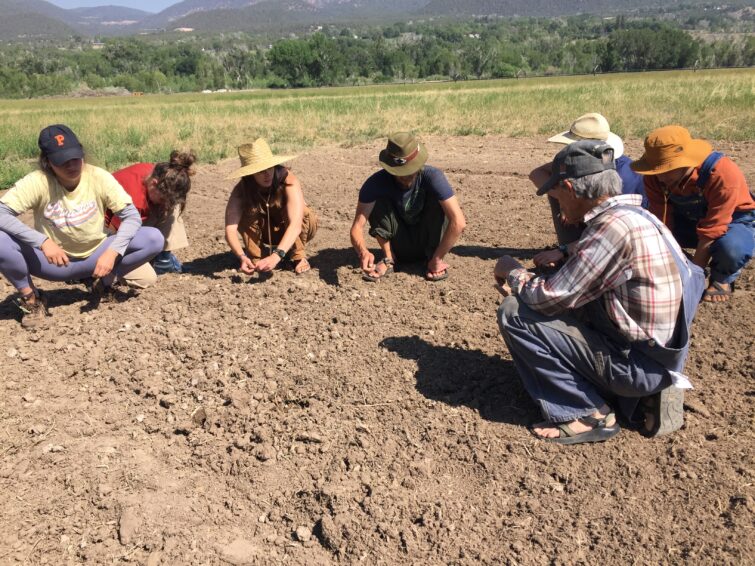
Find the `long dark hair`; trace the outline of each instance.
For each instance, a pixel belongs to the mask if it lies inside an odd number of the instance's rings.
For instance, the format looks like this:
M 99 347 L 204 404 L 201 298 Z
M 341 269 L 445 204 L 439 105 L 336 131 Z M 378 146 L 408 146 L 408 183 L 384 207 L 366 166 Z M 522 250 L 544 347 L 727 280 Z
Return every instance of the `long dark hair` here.
M 263 213 L 268 202 L 271 207 L 282 207 L 285 196 L 285 185 L 289 170 L 284 165 L 275 165 L 274 170 L 273 180 L 270 188 L 260 187 L 254 178 L 254 175 L 249 175 L 242 177 L 238 184 L 241 186 L 242 201 L 245 209 L 252 209 Z
M 162 209 L 163 216 L 169 214 L 178 204 L 182 213 L 186 205 L 187 195 L 191 188 L 191 178 L 195 173 L 193 166 L 196 160 L 196 156 L 192 150 L 184 153 L 174 149 L 170 155 L 169 161 L 155 164 L 153 171 L 144 182 L 148 182 L 153 179 L 157 181 L 156 187 L 164 198 Z

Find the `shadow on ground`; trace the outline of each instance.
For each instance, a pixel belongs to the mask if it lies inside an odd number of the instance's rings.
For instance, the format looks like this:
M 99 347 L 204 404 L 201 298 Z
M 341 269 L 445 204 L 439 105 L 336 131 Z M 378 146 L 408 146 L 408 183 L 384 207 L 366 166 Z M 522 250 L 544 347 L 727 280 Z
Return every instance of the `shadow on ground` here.
M 356 267 L 356 256 L 352 247 L 346 248 L 327 248 L 320 250 L 309 259 L 311 265 L 318 270 L 320 278 L 326 283 L 333 286 L 339 286 L 338 275 L 338 268 L 345 266 L 351 268 Z
M 434 345 L 417 336 L 387 337 L 379 345 L 407 360 L 415 360 L 418 368 L 415 375 L 417 390 L 427 398 L 443 402 L 453 406 L 466 406 L 479 411 L 480 416 L 486 420 L 525 426 L 537 418 L 537 409 L 526 393 L 522 386 L 513 363 L 498 356 L 491 356 L 479 350 L 467 350 L 460 348 Z
M 184 272 L 189 275 L 203 276 L 214 279 L 220 279 L 217 273 L 230 269 L 238 268 L 239 262 L 231 252 L 220 252 L 206 257 L 194 259 L 183 264 Z
M 509 255 L 521 259 L 532 259 L 535 255 L 543 250 L 543 248 L 530 249 L 522 248 L 514 248 L 470 245 L 461 245 L 453 247 L 450 253 L 462 257 L 474 257 L 486 260 L 497 259 L 505 255 Z

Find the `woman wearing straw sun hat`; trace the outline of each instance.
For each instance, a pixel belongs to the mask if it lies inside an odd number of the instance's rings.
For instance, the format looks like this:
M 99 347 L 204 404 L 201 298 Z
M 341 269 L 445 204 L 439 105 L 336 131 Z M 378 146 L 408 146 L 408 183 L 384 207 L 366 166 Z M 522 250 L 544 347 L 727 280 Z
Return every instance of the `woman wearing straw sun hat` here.
M 705 140 L 692 138 L 688 130 L 678 125 L 670 125 L 653 130 L 644 141 L 645 152 L 641 158 L 632 164 L 633 170 L 643 176 L 650 210 L 668 226 L 681 246 L 695 248 L 693 262 L 704 268 L 710 263 L 710 281 L 702 299 L 708 302 L 724 302 L 729 300 L 734 288 L 734 283 L 755 252 L 755 200 L 749 190 L 743 173 L 732 160 L 717 151 Z
M 287 256 L 294 264 L 294 270 L 297 275 L 309 270 L 310 266 L 305 254 L 305 245 L 314 237 L 317 227 L 317 216 L 305 203 L 300 182 L 283 164 L 297 156 L 274 155 L 265 140 L 260 138 L 252 143 L 241 145 L 238 149 L 241 167 L 231 174 L 227 179 L 240 179 L 234 188 L 227 204 L 225 216 L 225 237 L 232 251 L 240 260 L 240 270 L 247 274 L 272 271 Z M 243 250 L 238 238 L 239 233 L 243 241 Z

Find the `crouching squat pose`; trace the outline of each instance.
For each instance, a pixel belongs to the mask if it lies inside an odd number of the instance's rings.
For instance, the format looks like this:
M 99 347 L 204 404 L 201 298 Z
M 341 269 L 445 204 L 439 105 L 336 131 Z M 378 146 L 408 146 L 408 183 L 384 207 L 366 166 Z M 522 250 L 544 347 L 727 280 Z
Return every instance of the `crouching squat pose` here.
M 598 140 L 583 140 L 567 146 L 553 159 L 553 176 L 538 190 L 559 201 L 561 213 L 571 222 L 584 221 L 587 225 L 579 240 L 570 245 L 566 257 L 552 258 L 553 251 L 535 257 L 536 265 L 543 262 L 565 261 L 558 271 L 549 276 L 536 276 L 508 255 L 496 264 L 494 275 L 505 298 L 498 312 L 499 326 L 526 390 L 538 405 L 546 421 L 533 426 L 533 433 L 543 439 L 564 444 L 604 441 L 620 431 L 615 412 L 609 408 L 609 401 L 630 420 L 641 421 L 636 415 L 643 415 L 646 433 L 652 436 L 676 430 L 682 423 L 683 388 L 691 385 L 682 373 L 689 345 L 689 333 L 704 283 L 703 270 L 686 259 L 670 232 L 658 219 L 641 208 L 641 195 L 621 195 L 621 182 L 615 170 L 612 147 Z
M 195 172 L 192 166 L 196 159 L 194 153 L 173 151 L 168 162 L 153 163 L 138 163 L 117 171 L 112 174 L 129 195 L 139 213 L 144 226 L 151 226 L 159 229 L 165 239 L 164 249 L 150 263 L 146 263 L 123 276 L 124 280 L 130 285 L 139 288 L 145 288 L 155 284 L 158 274 L 182 271 L 182 264 L 172 252 L 188 246 L 188 240 L 182 214 L 185 208 L 187 195 L 191 188 L 191 177 Z M 119 227 L 120 221 L 109 209 L 106 214 L 106 223 L 114 229 Z
M 447 278 L 449 265 L 443 259 L 456 242 L 467 224 L 453 190 L 442 172 L 436 168 L 425 165 L 428 155 L 426 147 L 417 140 L 413 134 L 403 132 L 390 135 L 386 148 L 380 152 L 379 161 L 383 169 L 369 177 L 360 190 L 356 212 L 351 231 L 351 242 L 360 260 L 365 280 L 376 281 L 393 272 L 395 261 L 425 261 L 427 265 L 425 278 L 434 282 Z M 376 238 L 384 257 L 378 263 L 365 244 L 363 230 L 369 220 L 369 234 Z
M 240 270 L 245 273 L 270 272 L 287 256 L 294 264 L 294 270 L 297 275 L 309 270 L 310 266 L 305 253 L 305 246 L 315 235 L 317 228 L 317 216 L 305 203 L 300 182 L 283 164 L 296 156 L 279 156 L 273 155 L 266 141 L 260 138 L 253 143 L 240 146 L 238 150 L 242 166 L 227 178 L 232 179 L 241 178 L 231 193 L 225 212 L 225 237 L 230 248 L 240 261 Z M 239 232 L 245 245 L 243 250 L 238 239 Z
M 32 326 L 44 319 L 47 313 L 45 305 L 29 276 L 34 276 L 53 281 L 79 280 L 94 277 L 93 290 L 100 295 L 109 294 L 115 277 L 122 276 L 151 259 L 162 249 L 164 239 L 158 229 L 142 227 L 139 214 L 128 195 L 110 173 L 84 162 L 84 150 L 73 132 L 65 125 L 53 125 L 42 130 L 38 142 L 40 150 L 39 169 L 19 180 L 0 200 L 0 271 L 21 294 L 19 305 L 22 311 L 22 325 Z M 105 213 L 107 209 L 114 211 L 121 223 L 117 233 L 109 236 L 105 229 Z M 32 209 L 36 229 L 29 228 L 15 216 Z
M 714 152 L 710 144 L 705 140 L 693 139 L 685 128 L 671 125 L 653 130 L 645 140 L 645 154 L 631 166 L 638 173 L 643 175 L 651 211 L 667 225 L 681 246 L 695 248 L 693 261 L 704 269 L 710 261 L 711 271 L 709 285 L 702 299 L 709 302 L 725 302 L 731 297 L 736 279 L 755 253 L 755 200 L 749 190 L 743 173 L 732 160 L 718 152 Z

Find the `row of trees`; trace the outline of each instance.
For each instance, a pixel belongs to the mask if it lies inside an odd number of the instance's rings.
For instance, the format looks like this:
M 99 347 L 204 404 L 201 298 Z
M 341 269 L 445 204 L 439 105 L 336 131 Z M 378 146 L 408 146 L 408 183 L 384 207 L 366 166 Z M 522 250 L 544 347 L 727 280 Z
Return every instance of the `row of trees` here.
M 683 30 L 653 21 L 602 20 L 597 18 L 548 19 L 531 19 L 427 25 L 398 24 L 354 33 L 353 29 L 327 30 L 302 38 L 278 40 L 271 45 L 259 45 L 259 39 L 239 34 L 209 38 L 196 36 L 168 41 L 151 41 L 133 38 L 108 40 L 98 49 L 83 41 L 73 41 L 65 46 L 36 47 L 17 45 L 0 49 L 0 97 L 30 97 L 69 93 L 84 86 L 94 89 L 119 86 L 133 91 L 170 92 L 227 88 L 320 86 L 444 78 L 499 78 L 525 75 L 562 74 L 698 67 L 755 65 L 755 38 L 750 33 L 735 41 L 704 41 Z

